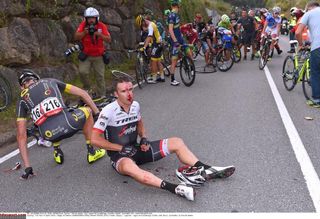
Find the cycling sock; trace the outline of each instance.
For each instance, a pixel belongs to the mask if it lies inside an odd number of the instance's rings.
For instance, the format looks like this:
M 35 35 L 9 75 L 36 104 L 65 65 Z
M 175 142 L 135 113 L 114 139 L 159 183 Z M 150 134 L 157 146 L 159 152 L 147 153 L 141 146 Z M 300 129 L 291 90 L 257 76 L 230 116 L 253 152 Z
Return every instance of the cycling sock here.
M 60 146 L 60 142 L 54 142 L 53 145 L 54 149 L 58 149 Z
M 171 74 L 171 81 L 172 83 L 175 79 L 175 78 L 174 74 Z
M 161 183 L 160 187 L 162 187 L 160 188 L 171 192 L 175 194 L 175 190 L 178 185 L 174 184 L 168 182 L 163 180 Z
M 205 170 L 206 169 L 210 168 L 210 166 L 205 164 L 200 161 L 198 161 L 192 166 L 197 167 L 203 166 Z
M 93 155 L 95 154 L 95 149 L 94 151 L 93 145 L 92 147 L 90 143 L 88 144 L 89 143 L 86 144 L 88 152 L 89 153 Z M 90 141 L 89 140 L 89 142 L 90 142 Z

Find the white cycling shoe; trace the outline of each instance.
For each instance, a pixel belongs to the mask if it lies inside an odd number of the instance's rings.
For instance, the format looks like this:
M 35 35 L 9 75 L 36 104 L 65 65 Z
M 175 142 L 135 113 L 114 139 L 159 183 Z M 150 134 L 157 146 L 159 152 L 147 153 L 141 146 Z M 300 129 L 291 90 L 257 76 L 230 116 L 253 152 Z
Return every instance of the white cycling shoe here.
M 226 178 L 230 176 L 234 173 L 235 169 L 235 167 L 234 166 L 230 166 L 222 167 L 213 166 L 209 168 L 204 170 L 205 172 L 205 176 L 206 180 L 208 180 L 220 178 Z
M 195 196 L 196 194 L 194 188 L 187 186 L 183 184 L 180 184 L 176 187 L 175 192 L 176 194 L 180 196 L 185 197 L 187 200 L 194 201 Z

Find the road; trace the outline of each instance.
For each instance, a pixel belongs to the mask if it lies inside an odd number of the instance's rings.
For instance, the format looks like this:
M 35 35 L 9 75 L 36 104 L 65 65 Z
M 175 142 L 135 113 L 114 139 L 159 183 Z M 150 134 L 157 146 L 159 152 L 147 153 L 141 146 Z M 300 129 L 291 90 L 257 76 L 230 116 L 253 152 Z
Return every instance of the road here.
M 141 105 L 141 109 L 150 140 L 178 135 L 202 161 L 214 165 L 236 165 L 236 173 L 228 179 L 214 181 L 197 190 L 196 200 L 191 202 L 162 190 L 143 186 L 124 176 L 118 175 L 112 168 L 107 157 L 91 165 L 86 162 L 86 149 L 82 135 L 77 134 L 72 138 L 64 141 L 62 146 L 65 156 L 65 163 L 61 166 L 54 163 L 52 148 L 34 146 L 29 150 L 31 162 L 37 176 L 27 181 L 17 179 L 22 172 L 0 173 L 1 197 L 0 211 L 18 212 L 316 212 L 316 204 L 313 197 L 316 191 L 310 191 L 310 185 L 318 185 L 304 175 L 301 169 L 302 163 L 298 161 L 268 82 L 265 72 L 259 70 L 257 61 L 246 60 L 234 65 L 230 71 L 211 74 L 197 74 L 196 81 L 192 87 L 179 86 L 175 87 L 169 85 L 169 79 L 165 83 L 147 86 L 143 90 L 135 89 L 135 98 Z M 286 91 L 282 83 L 281 70 L 288 46 L 283 36 L 281 42 L 284 52 L 281 56 L 275 56 L 268 66 L 273 79 L 316 172 L 320 172 L 320 138 L 319 131 L 320 123 L 319 110 L 306 106 L 300 83 L 292 92 Z M 180 164 L 175 156 L 172 155 L 155 163 L 144 165 L 144 168 L 169 181 L 178 182 L 173 172 Z M 0 165 L 0 171 L 20 160 L 20 156 L 15 156 Z M 203 65 L 203 60 L 197 60 L 196 65 Z M 314 119 L 309 121 L 303 118 L 308 115 Z

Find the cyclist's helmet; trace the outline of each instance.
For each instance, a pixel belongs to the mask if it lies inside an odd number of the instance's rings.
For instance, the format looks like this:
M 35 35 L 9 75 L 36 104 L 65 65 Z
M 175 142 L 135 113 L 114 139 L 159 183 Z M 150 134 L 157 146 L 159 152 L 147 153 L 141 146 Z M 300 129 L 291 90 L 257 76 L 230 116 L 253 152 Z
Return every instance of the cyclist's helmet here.
M 297 9 L 299 8 L 295 9 L 292 13 L 294 17 L 295 15 L 297 19 L 298 19 L 304 15 L 304 11 L 301 9 Z
M 135 20 L 136 25 L 140 28 L 141 28 L 143 20 L 144 20 L 144 17 L 142 15 L 138 15 Z
M 191 186 L 199 186 L 203 185 L 206 180 L 205 179 L 205 173 L 204 168 L 203 166 L 197 167 L 188 166 L 184 166 L 179 168 L 176 170 L 176 175 L 181 182 Z
M 99 14 L 98 10 L 92 7 L 90 7 L 86 9 L 84 13 L 84 16 L 86 19 L 90 17 L 95 17 L 97 22 L 99 21 Z
M 293 13 L 296 9 L 299 9 L 297 7 L 293 7 L 290 9 L 290 13 L 293 17 L 294 16 Z
M 230 19 L 228 15 L 224 14 L 221 16 L 221 21 L 225 23 L 229 23 L 230 21 Z
M 171 11 L 168 9 L 164 11 L 164 15 L 167 16 L 169 15 Z
M 181 4 L 181 0 L 170 0 L 169 2 L 171 6 L 175 6 L 173 5 L 179 6 Z
M 282 13 L 281 12 L 281 8 L 277 6 L 276 6 L 272 9 L 273 13 L 278 14 Z
M 269 11 L 265 8 L 261 8 L 260 10 L 260 14 L 266 17 L 266 15 L 268 12 Z
M 27 80 L 34 79 L 38 81 L 39 79 L 40 81 L 40 76 L 33 71 L 34 70 L 28 69 L 23 69 L 21 74 L 20 75 L 18 79 L 18 81 L 21 87 L 23 84 L 23 83 L 27 81 Z

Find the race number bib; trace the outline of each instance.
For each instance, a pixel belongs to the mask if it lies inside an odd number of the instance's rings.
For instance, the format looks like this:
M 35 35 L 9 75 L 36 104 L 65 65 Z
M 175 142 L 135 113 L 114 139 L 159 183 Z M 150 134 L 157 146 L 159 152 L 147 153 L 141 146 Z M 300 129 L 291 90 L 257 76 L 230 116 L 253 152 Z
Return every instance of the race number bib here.
M 44 100 L 39 104 L 34 107 L 31 112 L 31 115 L 33 120 L 36 125 L 41 125 L 47 118 L 48 117 L 55 115 L 59 113 L 63 110 L 62 105 L 57 97 L 49 97 Z

